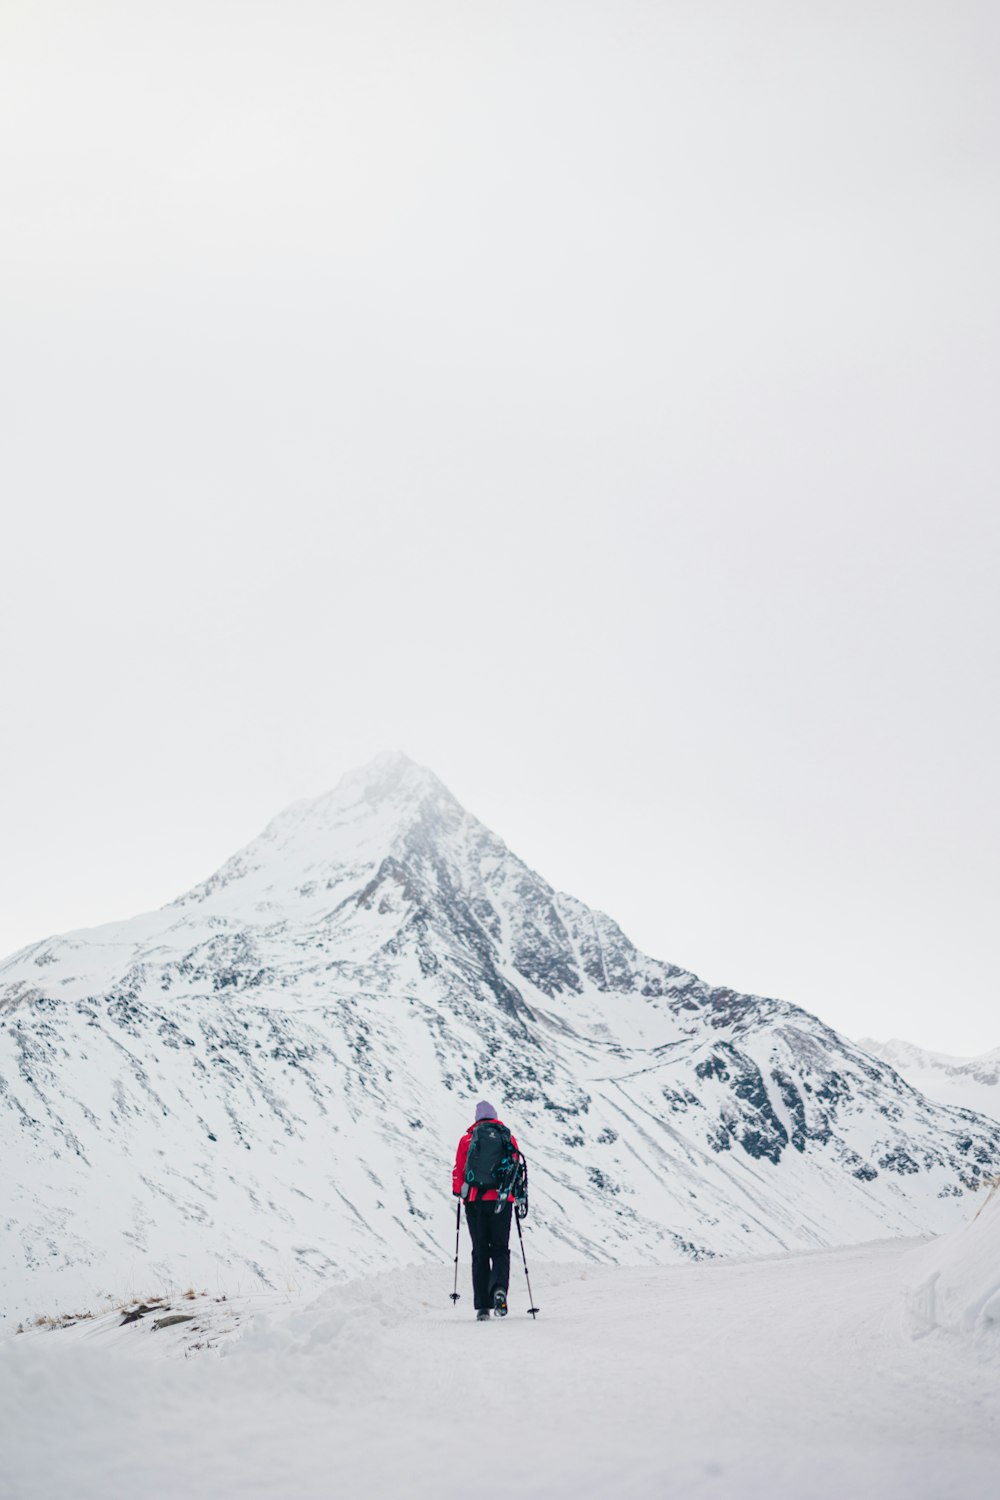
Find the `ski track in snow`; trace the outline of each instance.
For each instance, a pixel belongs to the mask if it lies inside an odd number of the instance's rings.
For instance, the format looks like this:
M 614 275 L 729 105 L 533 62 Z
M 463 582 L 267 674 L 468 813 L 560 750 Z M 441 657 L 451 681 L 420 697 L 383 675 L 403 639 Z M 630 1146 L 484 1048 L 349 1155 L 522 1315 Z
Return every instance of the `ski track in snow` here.
M 465 1239 L 459 1308 L 449 1304 L 450 1267 L 419 1267 L 332 1287 L 314 1299 L 255 1299 L 256 1311 L 213 1352 L 194 1353 L 184 1330 L 118 1329 L 116 1319 L 0 1341 L 0 1402 L 6 1433 L 0 1463 L 0 1493 L 12 1500 L 135 1500 L 222 1500 L 243 1495 L 269 1500 L 404 1495 L 411 1500 L 475 1491 L 479 1500 L 502 1496 L 702 1500 L 963 1500 L 995 1494 L 1000 1483 L 1000 1362 L 940 1329 L 916 1338 L 902 1289 L 921 1280 L 931 1247 L 908 1239 L 767 1259 L 635 1268 L 533 1265 L 529 1258 L 540 1317 L 532 1323 L 515 1239 L 508 1320 L 474 1323 Z M 209 1313 L 222 1331 L 234 1310 L 214 1304 Z

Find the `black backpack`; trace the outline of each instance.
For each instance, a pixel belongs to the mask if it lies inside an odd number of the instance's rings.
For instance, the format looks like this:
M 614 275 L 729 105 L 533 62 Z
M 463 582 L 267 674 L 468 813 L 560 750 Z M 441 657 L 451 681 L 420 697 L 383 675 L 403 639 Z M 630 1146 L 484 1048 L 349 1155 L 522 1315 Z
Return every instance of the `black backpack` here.
M 488 1190 L 498 1191 L 512 1179 L 516 1158 L 510 1130 L 497 1120 L 486 1120 L 478 1123 L 474 1126 L 466 1160 L 465 1183 L 477 1189 L 477 1196 Z

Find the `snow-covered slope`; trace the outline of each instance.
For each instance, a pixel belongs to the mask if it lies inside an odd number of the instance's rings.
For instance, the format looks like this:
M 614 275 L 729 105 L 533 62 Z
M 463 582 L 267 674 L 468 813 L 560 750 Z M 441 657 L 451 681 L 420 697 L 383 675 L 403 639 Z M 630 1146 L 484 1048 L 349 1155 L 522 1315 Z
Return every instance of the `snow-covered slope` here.
M 331 794 L 293 806 L 203 884 L 157 913 L 35 944 L 0 965 L 0 1119 L 5 1183 L 0 1278 L 5 1316 L 181 1288 L 192 1282 L 215 1293 L 291 1287 L 441 1255 L 454 1229 L 449 1170 L 456 1141 L 478 1096 L 494 1097 L 521 1140 L 532 1166 L 534 1253 L 644 1262 L 827 1245 L 951 1227 L 961 1195 L 1000 1166 L 1000 1125 L 929 1103 L 885 1066 L 795 1006 L 711 988 L 688 972 L 640 954 L 610 919 L 551 889 L 423 769 L 393 755 L 347 777 Z
M 929 1051 L 895 1037 L 883 1043 L 870 1038 L 863 1038 L 857 1043 L 873 1056 L 887 1063 L 919 1092 L 941 1103 L 971 1110 L 1000 1121 L 1000 1047 L 977 1057 L 965 1058 Z
M 182 1303 L 194 1321 L 156 1329 L 154 1314 L 122 1328 L 120 1315 L 0 1341 L 1 1491 L 20 1500 L 221 1500 L 326 1500 L 338 1495 L 436 1500 L 464 1487 L 473 1390 L 485 1400 L 489 1434 L 476 1463 L 475 1491 L 484 1500 L 943 1500 L 984 1500 L 995 1493 L 1000 1456 L 996 1364 L 969 1358 L 943 1337 L 913 1338 L 900 1316 L 900 1292 L 913 1242 L 884 1242 L 815 1254 L 660 1267 L 532 1265 L 532 1287 L 542 1314 L 531 1321 L 520 1269 L 513 1280 L 510 1317 L 481 1326 L 472 1321 L 466 1266 L 457 1311 L 447 1300 L 450 1267 L 408 1268 L 292 1299 L 275 1294 L 232 1304 L 205 1297 Z

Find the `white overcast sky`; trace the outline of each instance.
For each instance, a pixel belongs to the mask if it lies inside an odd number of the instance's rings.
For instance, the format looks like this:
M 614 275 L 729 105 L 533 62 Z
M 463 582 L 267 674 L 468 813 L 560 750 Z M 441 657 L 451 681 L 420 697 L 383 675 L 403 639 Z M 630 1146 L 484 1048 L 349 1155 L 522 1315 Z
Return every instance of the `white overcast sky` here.
M 1000 5 L 949 0 L 734 0 L 493 3 L 172 0 L 166 4 L 1 0 L 0 17 L 0 423 L 3 505 L 0 949 L 162 904 L 207 874 L 281 808 L 386 748 L 423 761 L 551 882 L 610 912 L 639 944 L 714 981 L 799 1002 L 850 1034 L 897 1035 L 957 1053 L 1000 1045 L 997 974 L 1000 300 Z

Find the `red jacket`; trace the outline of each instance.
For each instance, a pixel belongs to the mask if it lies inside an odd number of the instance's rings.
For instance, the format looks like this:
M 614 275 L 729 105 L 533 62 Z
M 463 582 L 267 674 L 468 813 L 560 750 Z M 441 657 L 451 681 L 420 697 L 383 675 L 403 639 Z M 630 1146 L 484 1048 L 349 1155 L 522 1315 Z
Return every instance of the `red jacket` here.
M 483 1121 L 477 1121 L 462 1136 L 458 1144 L 453 1174 L 453 1196 L 459 1196 L 464 1182 L 467 1158 L 473 1131 Z M 498 1195 L 496 1190 L 488 1189 L 481 1193 L 483 1201 L 496 1200 Z M 467 1201 L 475 1201 L 481 1191 L 474 1186 L 470 1186 Z M 510 1135 L 515 1155 L 520 1155 L 516 1140 Z M 508 1201 L 513 1202 L 514 1196 L 511 1192 L 508 1196 Z M 494 1123 L 502 1123 L 498 1120 Z

